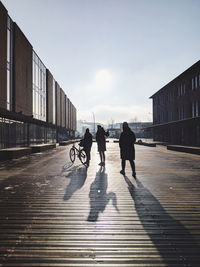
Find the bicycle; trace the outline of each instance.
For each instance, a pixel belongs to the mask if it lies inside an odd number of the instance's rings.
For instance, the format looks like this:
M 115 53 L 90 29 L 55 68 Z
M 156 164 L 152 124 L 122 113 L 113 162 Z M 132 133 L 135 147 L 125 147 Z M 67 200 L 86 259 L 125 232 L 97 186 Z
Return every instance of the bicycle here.
M 86 165 L 87 160 L 87 156 L 85 150 L 79 146 L 79 148 L 77 148 L 73 143 L 73 145 L 70 150 L 69 153 L 70 159 L 73 164 L 76 158 L 76 155 L 84 166 L 85 165 Z

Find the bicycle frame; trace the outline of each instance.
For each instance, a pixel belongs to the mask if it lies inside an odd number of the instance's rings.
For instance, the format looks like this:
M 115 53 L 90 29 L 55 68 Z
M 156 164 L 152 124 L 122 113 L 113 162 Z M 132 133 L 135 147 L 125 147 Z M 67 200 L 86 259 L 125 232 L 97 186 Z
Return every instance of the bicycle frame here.
M 87 156 L 85 150 L 79 146 L 79 148 L 78 148 L 73 144 L 69 152 L 70 159 L 73 164 L 76 158 L 76 155 L 84 166 L 87 162 Z

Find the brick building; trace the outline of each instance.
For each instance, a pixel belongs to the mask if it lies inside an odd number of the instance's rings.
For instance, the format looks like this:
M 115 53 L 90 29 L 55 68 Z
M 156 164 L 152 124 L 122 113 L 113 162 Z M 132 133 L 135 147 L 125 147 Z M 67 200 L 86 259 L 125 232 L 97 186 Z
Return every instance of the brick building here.
M 151 97 L 153 101 L 153 135 L 155 141 L 159 141 L 166 142 L 171 144 L 175 144 L 193 146 L 200 146 L 200 60 L 193 65 L 167 84 L 153 95 Z
M 18 26 L 9 16 L 8 12 L 0 1 L 0 92 L 0 148 L 29 145 L 33 143 L 43 143 L 54 142 L 65 139 L 73 138 L 76 130 L 76 109 L 51 73 L 46 67 L 34 50 L 32 46 Z

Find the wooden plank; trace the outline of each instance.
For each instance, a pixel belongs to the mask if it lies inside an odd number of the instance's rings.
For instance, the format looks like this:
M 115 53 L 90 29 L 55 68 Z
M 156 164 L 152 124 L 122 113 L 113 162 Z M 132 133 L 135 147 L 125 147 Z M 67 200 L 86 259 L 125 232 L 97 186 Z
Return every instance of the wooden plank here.
M 67 161 L 63 157 L 66 153 L 66 147 L 61 147 L 53 154 L 40 155 L 40 160 L 37 160 L 37 155 L 33 155 L 31 165 L 28 159 L 23 161 L 22 168 L 19 164 L 0 165 L 0 177 L 8 177 L 1 180 L 0 189 L 0 263 L 4 266 L 82 266 L 86 267 L 97 266 L 124 266 L 150 266 L 154 267 L 171 266 L 200 266 L 200 204 L 199 157 L 190 155 L 183 155 L 158 148 L 152 148 L 137 146 L 136 151 L 137 158 L 136 165 L 138 177 L 135 181 L 131 176 L 131 171 L 128 164 L 127 169 L 127 176 L 123 177 L 120 173 L 119 151 L 118 144 L 108 143 L 106 169 L 101 173 L 98 164 L 99 159 L 95 142 L 93 145 L 91 165 L 87 170 L 77 162 L 70 170 L 61 168 Z M 37 175 L 33 173 L 33 168 L 38 170 Z M 184 166 L 187 165 L 187 170 L 183 171 Z

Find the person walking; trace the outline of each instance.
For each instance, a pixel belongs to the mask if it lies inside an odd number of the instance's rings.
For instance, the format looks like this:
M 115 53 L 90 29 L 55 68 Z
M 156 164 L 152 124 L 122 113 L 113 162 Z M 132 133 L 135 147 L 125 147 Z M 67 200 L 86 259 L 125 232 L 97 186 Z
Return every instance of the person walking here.
M 132 170 L 132 175 L 135 179 L 136 178 L 135 165 L 134 161 L 135 159 L 135 151 L 134 144 L 136 140 L 135 134 L 134 133 L 129 127 L 128 123 L 124 121 L 123 126 L 123 131 L 120 136 L 119 142 L 120 150 L 121 162 L 122 170 L 119 172 L 124 175 L 125 175 L 125 172 L 126 160 L 129 160 Z
M 105 166 L 105 157 L 106 145 L 106 141 L 105 137 L 109 136 L 109 132 L 108 131 L 106 132 L 102 126 L 98 125 L 97 128 L 96 138 L 98 149 L 98 150 L 100 157 L 100 161 L 99 165 L 101 166 Z
M 91 151 L 92 143 L 93 139 L 92 141 L 92 135 L 89 131 L 89 128 L 87 128 L 84 135 L 83 142 L 83 147 L 86 153 L 87 158 L 86 165 L 89 166 L 90 161 L 91 157 L 90 153 Z

